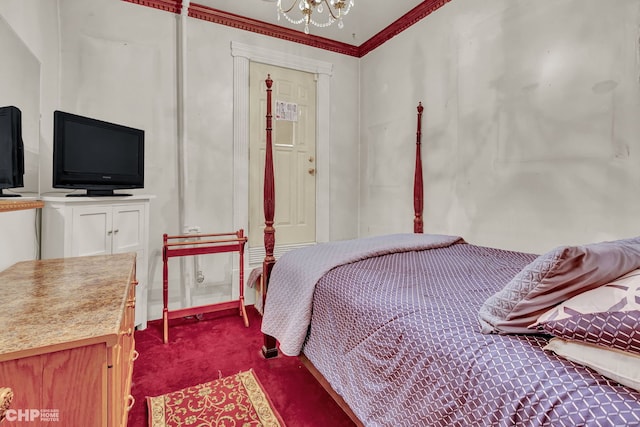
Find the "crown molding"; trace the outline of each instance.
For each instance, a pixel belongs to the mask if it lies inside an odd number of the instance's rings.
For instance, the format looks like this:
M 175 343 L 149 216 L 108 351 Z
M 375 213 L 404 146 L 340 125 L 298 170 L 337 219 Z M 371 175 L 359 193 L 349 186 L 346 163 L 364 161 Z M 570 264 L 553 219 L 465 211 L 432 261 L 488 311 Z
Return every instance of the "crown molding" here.
M 191 17 L 239 29 L 285 40 L 310 46 L 346 55 L 358 57 L 359 51 L 357 46 L 344 43 L 317 36 L 305 34 L 299 31 L 284 27 L 275 25 L 219 10 L 191 2 L 188 15 Z
M 381 31 L 359 46 L 349 44 L 309 34 L 304 34 L 303 32 L 253 19 L 201 5 L 196 3 L 190 3 L 188 10 L 188 16 L 210 22 L 260 34 L 342 54 L 359 58 L 364 56 L 452 0 L 425 0 Z M 182 0 L 122 0 L 124 1 L 180 14 L 182 6 Z
M 141 5 L 150 7 L 174 13 L 179 14 L 181 13 L 182 5 L 182 0 L 123 0 L 123 1 Z

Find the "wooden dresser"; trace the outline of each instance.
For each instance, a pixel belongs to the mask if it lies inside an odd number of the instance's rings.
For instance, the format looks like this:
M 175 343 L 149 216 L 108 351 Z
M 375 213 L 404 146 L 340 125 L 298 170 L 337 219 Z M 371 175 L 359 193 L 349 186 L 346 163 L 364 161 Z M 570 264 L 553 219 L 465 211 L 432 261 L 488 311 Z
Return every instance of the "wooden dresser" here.
M 133 363 L 137 356 L 134 340 L 135 290 L 136 278 L 134 253 L 18 262 L 0 273 L 0 386 L 13 388 L 14 396 L 10 413 L 2 426 L 50 426 L 115 427 L 126 426 L 128 411 L 134 403 L 130 393 Z

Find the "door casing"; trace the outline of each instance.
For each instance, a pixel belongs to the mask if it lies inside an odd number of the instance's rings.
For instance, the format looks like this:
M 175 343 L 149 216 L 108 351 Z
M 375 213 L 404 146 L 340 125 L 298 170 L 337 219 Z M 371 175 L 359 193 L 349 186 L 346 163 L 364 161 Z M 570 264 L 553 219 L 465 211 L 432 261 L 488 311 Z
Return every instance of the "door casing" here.
M 234 103 L 233 107 L 234 127 L 234 184 L 233 207 L 234 229 L 241 228 L 248 230 L 249 204 L 249 67 L 251 61 L 317 74 L 316 85 L 316 163 L 317 167 L 316 186 L 316 242 L 327 242 L 330 238 L 330 149 L 330 81 L 333 64 L 269 49 L 232 41 L 231 46 L 231 53 L 234 59 Z M 264 257 L 264 247 L 249 249 L 247 270 L 260 264 Z M 278 246 L 276 229 L 276 245 L 274 254 L 277 258 L 292 247 Z

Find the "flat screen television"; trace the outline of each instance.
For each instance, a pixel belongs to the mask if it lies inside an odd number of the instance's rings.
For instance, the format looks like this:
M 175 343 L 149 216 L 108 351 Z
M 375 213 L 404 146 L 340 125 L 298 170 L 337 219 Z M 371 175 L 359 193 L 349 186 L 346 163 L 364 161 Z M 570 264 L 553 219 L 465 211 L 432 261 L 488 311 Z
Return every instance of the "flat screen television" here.
M 20 196 L 19 194 L 11 193 L 3 193 L 4 189 L 24 187 L 24 146 L 22 138 L 22 129 L 21 110 L 14 106 L 0 107 L 0 197 L 7 197 Z
M 53 163 L 53 188 L 84 189 L 86 193 L 71 193 L 66 196 L 127 196 L 131 194 L 114 193 L 114 190 L 144 188 L 144 146 L 145 132 L 141 130 L 122 125 L 60 111 L 54 111 Z

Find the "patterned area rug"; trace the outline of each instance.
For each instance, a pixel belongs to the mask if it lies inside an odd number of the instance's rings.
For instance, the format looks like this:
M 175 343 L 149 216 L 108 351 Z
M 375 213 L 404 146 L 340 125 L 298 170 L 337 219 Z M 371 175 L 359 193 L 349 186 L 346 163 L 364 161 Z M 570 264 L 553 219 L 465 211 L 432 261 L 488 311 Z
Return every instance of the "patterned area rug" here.
M 149 408 L 149 427 L 158 427 L 187 426 L 248 427 L 260 426 L 269 427 L 285 427 L 281 417 L 272 406 L 266 393 L 252 370 L 250 370 L 213 381 L 197 385 L 156 397 L 146 397 Z

